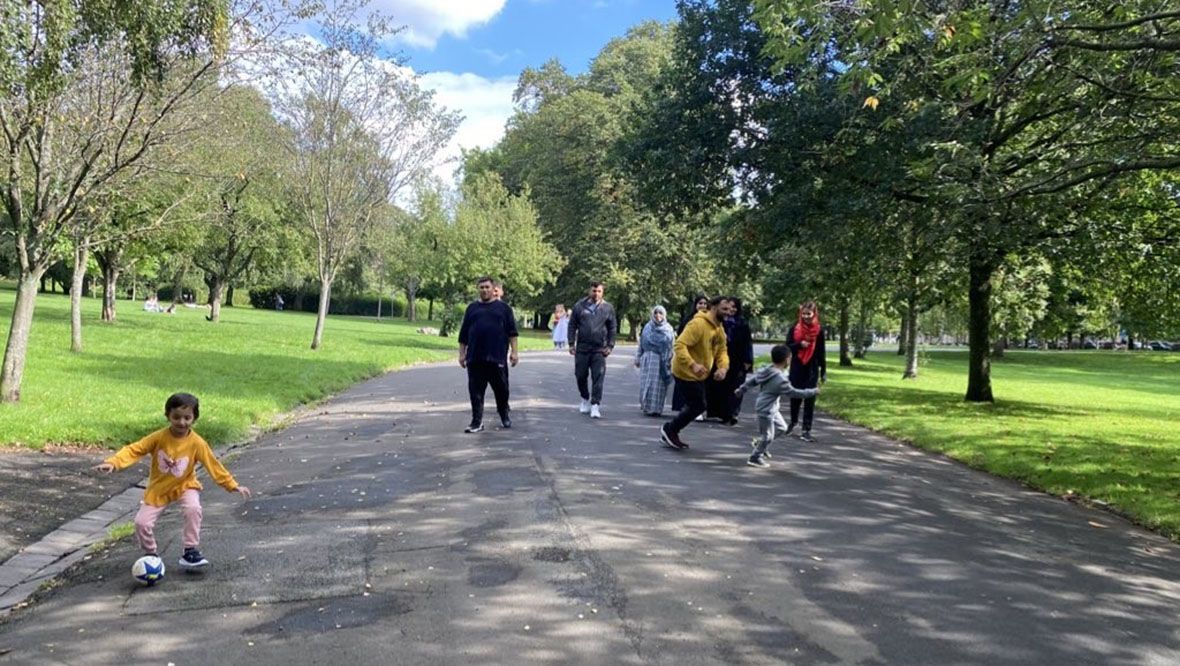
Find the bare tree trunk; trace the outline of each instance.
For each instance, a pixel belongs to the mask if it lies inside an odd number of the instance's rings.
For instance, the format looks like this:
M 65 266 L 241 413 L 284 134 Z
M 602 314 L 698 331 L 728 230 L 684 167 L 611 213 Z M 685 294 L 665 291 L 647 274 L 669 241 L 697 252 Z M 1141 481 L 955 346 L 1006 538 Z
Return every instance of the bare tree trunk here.
M 434 312 L 435 300 L 434 298 L 430 298 L 428 302 L 428 320 L 433 322 L 434 318 L 433 313 Z
M 969 368 L 968 385 L 964 400 L 975 402 L 994 402 L 990 378 L 989 333 L 991 322 L 991 302 L 992 278 L 994 271 L 993 264 L 982 257 L 972 256 L 969 261 Z
M 912 292 L 907 299 L 906 313 L 904 319 L 906 329 L 904 333 L 905 341 L 904 350 L 906 362 L 903 379 L 918 378 L 917 350 L 918 346 L 917 338 L 918 322 L 917 294 Z
M 225 289 L 224 307 L 233 307 L 234 291 L 234 284 L 229 284 Z
M 407 299 L 405 315 L 406 320 L 412 322 L 417 320 L 417 314 L 416 295 L 418 288 L 418 282 L 415 280 L 409 280 L 405 285 L 404 289 Z
M 898 337 L 898 355 L 906 355 L 907 346 L 910 311 L 909 299 L 907 297 L 907 303 L 905 308 L 902 313 Z
M 38 267 L 20 278 L 3 362 L 3 367 L 0 373 L 0 403 L 19 403 L 21 385 L 40 280 L 47 267 Z
M 1003 358 L 1005 350 L 1007 346 L 1007 338 L 1006 334 L 999 334 L 993 342 L 992 347 L 991 355 L 993 359 Z
M 854 341 L 854 357 L 858 359 L 864 359 L 866 355 L 866 350 L 865 339 L 867 335 L 868 303 L 863 296 L 860 303 L 859 318 L 856 329 L 856 338 Z
M 207 285 L 209 288 L 209 296 L 208 303 L 210 307 L 210 313 L 207 320 L 215 323 L 219 321 L 221 308 L 222 293 L 225 285 L 219 277 L 213 277 L 207 280 Z
M 849 326 L 849 302 L 846 298 L 840 300 L 839 309 L 839 316 L 838 320 L 840 348 L 840 356 L 839 365 L 842 367 L 849 367 L 853 365 L 852 359 L 849 354 L 849 342 L 848 338 Z
M 75 244 L 74 253 L 74 265 L 71 282 L 70 292 L 71 336 L 71 351 L 77 353 L 83 350 L 81 303 L 85 274 L 89 256 L 89 239 L 79 239 Z
M 111 322 L 116 321 L 117 282 L 122 270 L 113 262 L 103 266 L 103 276 L 104 288 L 102 314 L 102 321 Z
M 316 350 L 321 346 L 323 329 L 330 303 L 330 294 L 332 283 L 331 281 L 322 279 L 321 284 L 319 302 L 317 312 L 317 316 L 311 349 Z

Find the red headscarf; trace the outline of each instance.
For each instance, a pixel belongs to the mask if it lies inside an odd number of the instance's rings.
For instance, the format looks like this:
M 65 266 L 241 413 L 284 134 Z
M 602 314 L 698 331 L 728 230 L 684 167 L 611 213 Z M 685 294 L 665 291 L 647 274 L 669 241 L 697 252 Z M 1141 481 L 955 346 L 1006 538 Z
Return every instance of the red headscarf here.
M 792 331 L 793 340 L 796 344 L 804 340 L 808 341 L 808 346 L 804 348 L 799 348 L 796 354 L 800 363 L 804 365 L 809 363 L 816 349 L 816 342 L 821 329 L 818 311 L 818 307 L 809 303 L 800 306 L 798 320 Z M 805 323 L 801 315 L 805 305 L 809 306 L 808 309 L 814 309 L 815 314 L 810 324 Z

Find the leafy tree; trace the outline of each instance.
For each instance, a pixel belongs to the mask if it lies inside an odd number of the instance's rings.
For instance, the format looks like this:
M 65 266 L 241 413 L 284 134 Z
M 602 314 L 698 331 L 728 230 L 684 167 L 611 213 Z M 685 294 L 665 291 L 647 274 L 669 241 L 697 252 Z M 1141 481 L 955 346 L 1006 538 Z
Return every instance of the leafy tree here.
M 281 139 L 285 130 L 274 118 L 269 105 L 254 88 L 239 86 L 220 91 L 210 101 L 211 111 L 207 130 L 186 157 L 200 197 L 200 236 L 192 245 L 192 262 L 203 271 L 205 283 L 209 289 L 210 321 L 217 322 L 226 287 L 240 279 L 260 255 L 280 248 L 279 235 L 292 233 L 281 224 L 284 205 L 282 182 L 289 171 Z
M 381 20 L 371 21 L 367 27 L 358 27 L 353 19 L 365 4 L 345 2 L 333 5 L 320 21 L 320 47 L 301 42 L 303 48 L 291 54 L 289 62 L 296 63 L 297 81 L 293 86 L 286 71 L 270 84 L 279 116 L 289 130 L 287 146 L 293 164 L 292 199 L 297 215 L 315 241 L 317 271 L 320 284 L 319 304 L 311 348 L 320 348 L 333 282 L 364 236 L 379 219 L 386 206 L 429 169 L 437 152 L 444 146 L 458 124 L 459 117 L 436 106 L 429 92 L 394 62 L 383 57 L 382 41 L 390 32 Z
M 227 49 L 231 27 L 231 11 L 224 0 L 191 0 L 166 3 L 134 3 L 6 2 L 0 16 L 0 154 L 4 159 L 5 182 L 0 191 L 4 223 L 17 251 L 18 288 L 0 381 L 0 402 L 18 402 L 38 282 L 46 270 L 60 258 L 61 242 L 81 209 L 112 182 L 130 173 L 173 135 L 172 117 L 192 111 L 187 106 L 205 73 L 212 69 Z
M 968 270 L 971 352 L 966 400 L 992 401 L 988 339 L 992 316 L 993 280 L 1005 257 L 1037 249 L 1057 234 L 1063 222 L 1081 222 L 1067 213 L 1137 171 L 1180 168 L 1174 140 L 1180 121 L 1180 80 L 1175 75 L 1180 15 L 1157 0 L 1134 0 L 1112 12 L 1108 3 L 1084 0 L 1066 6 L 1042 0 L 1018 3 L 983 1 L 927 5 L 889 0 L 863 0 L 853 3 L 814 3 L 801 0 L 755 0 L 757 20 L 769 37 L 766 52 L 787 68 L 821 60 L 834 63 L 821 76 L 838 81 L 844 91 L 878 113 L 882 122 L 909 126 L 922 116 L 943 120 L 925 129 L 923 148 L 906 154 L 907 171 L 925 185 L 917 197 L 952 216 L 957 253 Z

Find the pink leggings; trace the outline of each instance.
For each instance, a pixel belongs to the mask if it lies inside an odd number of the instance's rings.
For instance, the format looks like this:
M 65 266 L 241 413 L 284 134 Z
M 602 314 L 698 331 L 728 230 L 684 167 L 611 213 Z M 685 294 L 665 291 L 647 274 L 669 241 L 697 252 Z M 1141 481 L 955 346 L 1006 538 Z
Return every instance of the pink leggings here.
M 201 522 L 203 514 L 198 491 L 194 489 L 189 489 L 184 492 L 178 500 L 181 505 L 184 522 L 183 535 L 183 546 L 186 548 L 199 546 Z M 151 553 L 157 553 L 157 545 L 154 535 L 154 526 L 157 520 L 166 508 L 149 505 L 144 502 L 140 508 L 134 520 L 135 534 L 144 552 Z

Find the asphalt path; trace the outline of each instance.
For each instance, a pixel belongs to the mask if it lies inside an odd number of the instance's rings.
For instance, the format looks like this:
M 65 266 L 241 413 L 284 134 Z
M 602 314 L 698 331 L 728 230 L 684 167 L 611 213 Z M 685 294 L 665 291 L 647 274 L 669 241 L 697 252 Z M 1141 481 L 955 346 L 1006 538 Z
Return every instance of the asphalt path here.
M 694 423 L 682 435 L 693 447 L 681 453 L 658 445 L 658 420 L 638 414 L 638 376 L 625 353 L 610 358 L 602 421 L 578 414 L 570 356 L 560 352 L 527 354 L 511 375 L 515 428 L 468 435 L 461 432 L 469 417 L 464 372 L 455 365 L 422 366 L 362 383 L 232 457 L 228 466 L 256 495 L 246 502 L 207 483 L 202 550 L 212 563 L 203 574 L 181 574 L 178 511 L 170 511 L 157 527 L 169 576 L 155 588 L 138 588 L 127 571 L 138 554 L 129 539 L 89 561 L 0 628 L 0 663 L 43 664 L 713 664 L 1180 664 L 1180 548 L 1109 514 L 1051 498 L 830 419 L 818 419 L 815 444 L 779 439 L 768 471 L 743 465 L 756 427 L 748 413 L 737 427 Z

